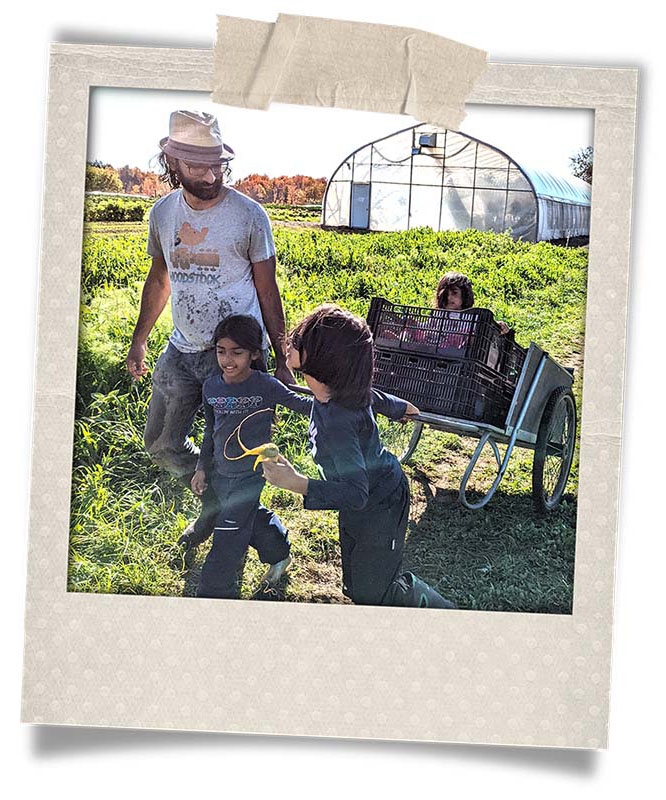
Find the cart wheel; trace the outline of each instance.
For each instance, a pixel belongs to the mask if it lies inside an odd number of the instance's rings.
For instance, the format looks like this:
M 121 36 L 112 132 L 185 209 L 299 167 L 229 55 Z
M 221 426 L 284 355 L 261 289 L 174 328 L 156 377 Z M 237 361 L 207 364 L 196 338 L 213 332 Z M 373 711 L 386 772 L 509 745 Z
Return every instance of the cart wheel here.
M 381 442 L 388 451 L 394 454 L 401 464 L 406 464 L 415 451 L 419 441 L 423 427 L 423 423 L 410 421 L 403 423 L 392 421 L 378 414 L 377 420 Z
M 533 465 L 533 500 L 538 511 L 545 512 L 553 510 L 560 502 L 567 482 L 573 457 L 577 422 L 575 401 L 571 389 L 564 387 L 559 387 L 550 394 L 539 425 Z

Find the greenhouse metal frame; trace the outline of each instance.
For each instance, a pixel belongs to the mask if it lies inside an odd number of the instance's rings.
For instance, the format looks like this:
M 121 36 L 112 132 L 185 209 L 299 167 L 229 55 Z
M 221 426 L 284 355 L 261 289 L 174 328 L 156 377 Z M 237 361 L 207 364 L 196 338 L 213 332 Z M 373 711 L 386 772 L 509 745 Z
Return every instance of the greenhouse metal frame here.
M 509 231 L 514 238 L 530 241 L 570 239 L 589 236 L 590 208 L 590 185 L 577 178 L 556 176 L 545 171 L 522 166 L 500 149 L 466 134 L 420 123 L 361 146 L 341 163 L 328 182 L 322 208 L 322 225 L 327 228 L 342 228 L 360 231 L 395 231 L 427 226 L 436 231 L 473 229 L 498 232 Z

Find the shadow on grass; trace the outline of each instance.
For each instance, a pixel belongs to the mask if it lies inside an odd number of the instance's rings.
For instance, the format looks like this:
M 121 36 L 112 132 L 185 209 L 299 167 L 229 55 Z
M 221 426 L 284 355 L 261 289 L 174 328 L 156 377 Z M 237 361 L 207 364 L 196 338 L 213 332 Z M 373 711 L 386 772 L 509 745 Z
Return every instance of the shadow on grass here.
M 576 506 L 574 495 L 566 495 L 558 508 L 547 515 L 540 515 L 534 509 L 531 496 L 508 494 L 498 491 L 487 506 L 473 512 L 459 503 L 457 490 L 432 486 L 424 472 L 413 470 L 413 511 L 404 552 L 404 567 L 413 571 L 459 607 L 468 609 L 570 614 L 572 609 Z M 471 502 L 481 500 L 481 493 L 468 492 Z

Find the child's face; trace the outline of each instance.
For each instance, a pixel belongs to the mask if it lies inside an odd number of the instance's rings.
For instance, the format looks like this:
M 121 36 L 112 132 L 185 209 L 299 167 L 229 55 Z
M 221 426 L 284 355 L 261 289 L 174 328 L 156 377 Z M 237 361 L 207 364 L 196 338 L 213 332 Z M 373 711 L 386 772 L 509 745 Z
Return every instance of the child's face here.
M 307 385 L 312 391 L 316 399 L 325 403 L 330 399 L 330 392 L 327 386 L 306 373 L 304 377 Z M 287 345 L 287 352 L 286 363 L 290 370 L 299 370 L 301 366 L 301 355 L 298 349 L 289 343 Z
M 456 286 L 451 286 L 447 292 L 446 310 L 462 310 L 463 297 L 461 288 Z
M 300 354 L 297 348 L 292 345 L 290 341 L 288 341 L 286 351 L 286 364 L 291 371 L 300 369 L 301 363 L 300 358 Z
M 259 351 L 252 351 L 242 348 L 230 338 L 226 337 L 219 340 L 216 345 L 216 352 L 218 364 L 222 372 L 225 382 L 230 383 L 237 383 L 242 381 L 251 375 L 251 364 L 253 360 L 259 357 Z

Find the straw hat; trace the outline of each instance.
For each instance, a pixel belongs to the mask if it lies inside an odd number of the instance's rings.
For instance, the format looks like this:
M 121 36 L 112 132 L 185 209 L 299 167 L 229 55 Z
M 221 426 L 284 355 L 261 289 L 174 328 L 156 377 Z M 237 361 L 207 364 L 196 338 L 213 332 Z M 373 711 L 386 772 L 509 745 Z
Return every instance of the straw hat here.
M 178 110 L 170 114 L 169 135 L 160 141 L 160 147 L 166 154 L 175 158 L 202 164 L 214 164 L 234 158 L 234 151 L 223 143 L 217 119 L 213 115 L 203 112 Z

